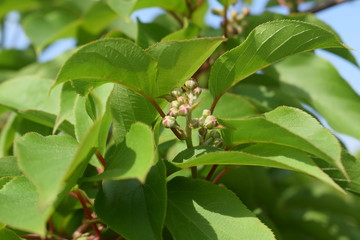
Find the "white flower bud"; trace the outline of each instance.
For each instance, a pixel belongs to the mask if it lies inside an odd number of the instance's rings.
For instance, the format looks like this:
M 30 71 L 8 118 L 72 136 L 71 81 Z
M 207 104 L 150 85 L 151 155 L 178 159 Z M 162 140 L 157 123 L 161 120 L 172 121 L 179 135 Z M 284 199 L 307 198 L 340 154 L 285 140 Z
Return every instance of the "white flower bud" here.
M 177 100 L 180 105 L 183 104 L 187 103 L 188 101 L 188 99 L 186 97 L 182 96 L 178 97 L 177 96 Z
M 197 87 L 198 87 L 198 83 L 197 81 L 193 79 L 190 79 L 185 82 L 185 86 L 189 89 L 192 90 Z
M 181 104 L 177 101 L 175 100 L 170 102 L 170 107 L 172 108 L 176 108 L 177 109 L 180 105 Z
M 162 121 L 163 126 L 166 128 L 171 128 L 175 126 L 176 125 L 176 121 L 174 117 L 170 116 L 165 116 Z
M 174 117 L 178 116 L 178 109 L 176 108 L 170 108 L 169 113 L 170 116 Z
M 180 106 L 178 112 L 178 113 L 180 116 L 184 116 L 188 115 L 189 111 L 190 113 L 191 107 L 189 104 L 184 104 Z
M 200 87 L 195 87 L 197 88 L 193 89 L 193 94 L 197 97 L 201 94 L 202 90 Z
M 202 113 L 202 117 L 205 118 L 211 115 L 211 111 L 207 109 L 204 109 Z
M 182 88 L 174 88 L 171 92 L 172 96 L 177 97 L 181 96 L 181 95 L 183 92 Z
M 207 116 L 204 122 L 203 126 L 208 129 L 211 129 L 215 127 L 218 123 L 217 124 L 217 119 L 212 115 L 208 116 Z

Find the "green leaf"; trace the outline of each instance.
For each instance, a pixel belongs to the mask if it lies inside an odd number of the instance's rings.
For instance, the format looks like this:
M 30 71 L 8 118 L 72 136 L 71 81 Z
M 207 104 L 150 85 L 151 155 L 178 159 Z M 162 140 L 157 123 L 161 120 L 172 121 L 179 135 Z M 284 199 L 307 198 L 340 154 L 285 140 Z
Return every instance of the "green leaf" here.
M 228 127 L 224 132 L 224 139 L 225 143 L 228 147 L 246 143 L 270 143 L 289 147 L 313 154 L 318 157 L 335 166 L 346 176 L 346 173 L 341 162 L 341 147 L 336 137 L 331 134 L 329 130 L 322 127 L 318 121 L 306 113 L 298 109 L 290 107 L 280 107 L 272 111 L 264 114 L 264 117 L 257 117 L 245 119 L 229 120 L 221 120 L 221 123 Z
M 177 177 L 168 183 L 168 204 L 166 220 L 166 225 L 169 230 L 175 239 L 263 239 L 276 239 L 270 229 L 261 222 L 231 191 L 204 181 L 189 179 L 181 177 Z
M 174 0 L 170 1 L 166 0 L 137 0 L 134 10 L 145 8 L 154 7 L 159 7 L 164 9 L 167 10 L 173 11 L 177 13 L 185 14 L 187 13 L 187 9 L 186 2 L 182 0 Z
M 24 176 L 13 178 L 13 180 L 7 183 L 0 191 L 0 222 L 22 230 L 37 233 L 43 236 L 45 235 L 46 227 L 46 221 L 50 213 L 50 208 L 48 205 L 46 208 L 40 209 L 38 208 L 39 202 L 39 196 L 34 185 Z
M 95 200 L 95 209 L 98 217 L 114 230 L 126 238 L 137 240 L 147 239 L 152 240 L 162 239 L 162 230 L 165 218 L 166 202 L 166 192 L 165 169 L 162 162 L 158 161 L 157 165 L 152 168 L 146 180 L 145 184 L 142 184 L 138 181 L 134 179 L 115 181 L 105 181 Z
M 77 141 L 81 141 L 84 137 L 90 127 L 92 126 L 93 122 L 92 118 L 88 115 L 87 109 L 85 107 L 87 97 L 85 97 L 78 95 L 76 100 L 75 103 L 74 109 L 75 121 L 75 133 Z
M 156 81 L 156 67 L 157 63 L 152 59 L 150 55 L 145 52 L 139 47 L 127 40 L 123 39 L 103 39 L 86 45 L 78 50 L 75 54 L 70 57 L 64 65 L 58 75 L 56 82 L 54 86 L 66 81 L 76 80 L 76 87 L 79 92 L 83 94 L 87 92 L 89 88 L 91 88 L 107 82 L 112 82 L 124 85 L 131 88 L 136 91 L 148 96 L 157 96 Z
M 18 70 L 22 68 L 31 63 L 36 61 L 36 56 L 34 50 L 30 48 L 26 50 L 8 49 L 10 50 L 0 50 L 0 69 L 13 70 Z
M 35 185 L 39 193 L 39 199 L 41 207 L 47 206 L 47 205 L 55 200 L 58 193 L 62 190 L 65 176 L 72 163 L 73 158 L 79 144 L 70 136 L 52 136 L 44 137 L 35 133 L 29 133 L 17 141 L 15 145 L 15 155 L 17 156 L 20 168 L 24 173 Z
M 274 65 L 275 70 L 274 74 L 279 79 L 281 89 L 288 94 L 311 106 L 326 119 L 328 123 L 335 131 L 349 135 L 360 139 L 360 127 L 358 123 L 360 122 L 360 97 L 339 74 L 334 66 L 322 58 L 310 53 L 304 53 L 287 59 L 279 64 Z M 265 72 L 271 76 L 272 73 Z
M 21 238 L 14 232 L 9 229 L 5 228 L 0 228 L 0 239 L 9 240 L 20 240 L 23 238 Z
M 129 17 L 133 10 L 138 0 L 106 0 L 107 4 L 117 13 L 121 16 L 126 18 Z
M 228 89 L 248 76 L 285 57 L 298 53 L 312 50 L 320 48 L 341 48 L 345 47 L 334 34 L 315 25 L 298 21 L 290 21 L 284 20 L 270 22 L 260 25 L 253 30 L 242 44 L 219 57 L 214 64 L 211 70 L 209 82 L 209 88 L 213 96 L 218 98 Z
M 203 165 L 212 165 L 216 164 L 223 165 L 240 165 L 261 166 L 279 168 L 300 172 L 316 178 L 328 184 L 341 192 L 345 192 L 339 186 L 314 163 L 312 159 L 308 157 L 306 153 L 287 147 L 270 144 L 256 144 L 241 150 L 242 151 L 230 151 L 220 152 L 219 149 L 199 147 L 192 149 L 188 149 L 178 154 L 176 158 L 173 160 L 173 164 L 182 168 L 186 168 Z
M 200 29 L 198 26 L 191 22 L 190 22 L 180 30 L 173 32 L 162 39 L 162 41 L 169 40 L 183 40 L 196 38 L 199 35 Z
M 199 39 L 176 41 L 166 41 L 155 44 L 146 50 L 158 63 L 158 67 L 157 86 L 159 90 L 159 95 L 169 94 L 173 87 L 182 86 L 185 81 L 189 79 L 224 40 L 224 38 L 199 38 Z
M 94 180 L 109 179 L 115 180 L 128 179 L 137 179 L 143 184 L 147 175 L 151 168 L 156 162 L 156 155 L 154 137 L 150 127 L 142 123 L 138 122 L 132 125 L 123 142 L 115 148 L 114 152 L 107 159 L 108 163 L 104 172 L 90 179 Z
M 58 39 L 67 37 L 71 37 L 75 36 L 77 28 L 80 22 L 77 15 L 73 12 L 68 10 L 64 8 L 55 8 L 50 11 L 48 10 L 41 10 L 33 12 L 25 17 L 23 21 L 23 27 L 26 34 L 30 39 L 32 43 L 36 46 L 37 51 L 40 51 L 52 42 Z
M 0 172 L 0 178 L 5 177 L 18 176 L 22 175 L 22 174 L 17 165 L 16 158 L 11 156 L 9 157 L 4 157 L 0 158 L 0 167 L 1 165 Z
M 302 21 L 314 24 L 327 30 L 333 33 L 338 37 L 340 41 L 342 41 L 340 37 L 332 27 L 318 18 L 316 15 L 309 13 L 300 13 L 288 15 L 284 15 L 271 12 L 265 12 L 260 15 L 253 15 L 246 17 L 246 21 L 248 24 L 244 31 L 241 35 L 248 35 L 250 31 L 258 25 L 267 22 L 275 20 L 295 20 Z M 333 53 L 341 57 L 357 66 L 359 66 L 355 58 L 352 54 L 349 49 L 335 48 L 327 48 L 326 51 Z
M 127 132 L 129 131 L 132 124 L 138 121 L 142 122 L 150 126 L 152 125 L 155 119 L 158 114 L 153 106 L 142 96 L 136 93 L 130 89 L 120 85 L 115 85 L 114 89 L 110 97 L 110 104 L 113 121 L 113 133 L 115 142 L 118 144 L 122 142 Z
M 137 37 L 136 43 L 143 48 L 147 48 L 157 42 L 160 42 L 162 38 L 171 33 L 171 30 L 163 26 L 163 25 L 152 22 L 150 23 L 143 23 L 138 19 L 137 18 L 138 33 L 139 33 Z

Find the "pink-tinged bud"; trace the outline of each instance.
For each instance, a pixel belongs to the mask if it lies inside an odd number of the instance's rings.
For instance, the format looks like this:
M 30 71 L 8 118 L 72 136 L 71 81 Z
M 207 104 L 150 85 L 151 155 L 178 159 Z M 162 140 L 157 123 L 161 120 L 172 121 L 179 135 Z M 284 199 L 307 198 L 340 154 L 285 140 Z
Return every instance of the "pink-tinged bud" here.
M 176 108 L 177 109 L 180 105 L 180 103 L 179 102 L 175 100 L 176 101 L 171 101 L 170 106 L 172 108 Z
M 192 90 L 197 87 L 198 87 L 198 83 L 197 81 L 193 79 L 190 79 L 185 82 L 185 86 L 189 89 Z
M 213 145 L 216 147 L 221 147 L 223 144 L 223 140 L 220 138 L 216 138 L 214 141 Z
M 202 117 L 205 118 L 211 115 L 211 111 L 207 109 L 204 109 L 202 113 Z
M 200 126 L 200 122 L 199 118 L 195 118 L 191 120 L 190 127 L 193 129 L 195 129 L 199 127 Z
M 174 108 L 170 108 L 169 113 L 170 116 L 174 117 L 178 116 L 178 109 Z
M 197 88 L 193 89 L 193 94 L 197 97 L 201 94 L 202 90 L 200 87 L 195 87 Z
M 204 125 L 203 126 L 208 129 L 211 129 L 215 127 L 218 123 L 217 124 L 217 120 L 214 116 L 210 115 L 211 116 L 207 116 L 204 122 Z
M 219 132 L 215 130 L 213 130 L 210 132 L 210 136 L 215 139 L 222 137 L 221 136 Z
M 184 116 L 188 115 L 191 109 L 191 106 L 188 104 L 184 104 L 180 106 L 178 112 L 178 113 L 180 116 Z
M 174 117 L 170 116 L 165 116 L 162 121 L 163 126 L 166 128 L 171 128 L 175 126 L 176 125 L 176 121 Z
M 177 100 L 180 105 L 183 104 L 187 103 L 188 101 L 188 99 L 186 97 L 182 96 L 178 97 L 177 96 Z
M 182 88 L 174 88 L 171 92 L 171 93 L 174 97 L 178 97 L 181 96 L 181 95 L 183 92 Z

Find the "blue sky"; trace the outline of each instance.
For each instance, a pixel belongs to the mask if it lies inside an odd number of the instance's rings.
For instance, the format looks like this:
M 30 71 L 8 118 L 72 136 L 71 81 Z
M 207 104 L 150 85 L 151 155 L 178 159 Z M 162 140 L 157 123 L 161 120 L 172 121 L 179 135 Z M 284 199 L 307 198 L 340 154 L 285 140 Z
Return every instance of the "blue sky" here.
M 350 1 L 320 12 L 317 15 L 319 18 L 331 26 L 341 37 L 344 43 L 354 49 L 353 53 L 358 62 L 360 62 L 360 30 L 357 24 L 360 22 L 360 1 Z M 340 73 L 349 83 L 358 94 L 360 94 L 360 69 L 340 58 L 324 51 L 319 50 L 317 53 L 327 59 L 335 65 Z M 26 37 L 21 31 L 20 26 L 15 24 L 19 17 L 16 13 L 12 13 L 8 23 L 8 33 L 5 40 L 5 45 L 9 48 L 26 48 L 28 44 Z M 47 48 L 39 58 L 42 62 L 50 60 L 56 56 L 67 50 L 75 47 L 76 43 L 72 38 L 59 41 Z M 158 9 L 154 8 L 135 12 L 132 16 L 134 18 L 139 17 L 143 22 L 150 21 L 162 11 Z M 350 152 L 354 153 L 360 149 L 360 141 L 344 135 L 338 135 L 348 147 Z M 267 1 L 261 0 L 253 0 L 253 4 L 250 11 L 254 14 L 261 14 Z M 209 25 L 219 28 L 221 19 L 209 13 L 206 19 Z M 215 0 L 209 0 L 211 8 L 221 8 L 221 5 Z M 278 7 L 271 10 L 281 13 L 287 13 L 286 7 Z M 236 6 L 239 8 L 242 6 Z

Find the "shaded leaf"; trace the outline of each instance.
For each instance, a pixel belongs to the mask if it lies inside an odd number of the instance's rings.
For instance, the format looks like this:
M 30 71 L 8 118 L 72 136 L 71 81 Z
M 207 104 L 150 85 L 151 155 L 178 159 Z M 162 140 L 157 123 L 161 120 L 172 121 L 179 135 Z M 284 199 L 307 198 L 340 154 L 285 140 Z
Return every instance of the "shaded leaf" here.
M 175 239 L 270 239 L 276 239 L 270 229 L 266 226 L 249 210 L 242 203 L 231 191 L 204 181 L 189 179 L 181 177 L 177 177 L 168 183 L 168 204 L 166 220 L 166 225 L 169 230 Z
M 165 168 L 160 160 L 151 170 L 144 184 L 134 179 L 115 181 L 107 181 L 103 183 L 103 187 L 99 192 L 95 200 L 95 210 L 100 219 L 117 232 L 128 239 L 152 239 L 156 240 L 161 238 L 165 216 L 166 204 L 166 193 Z M 122 217 L 118 217 L 120 213 Z M 141 231 L 138 230 L 140 226 Z
M 20 240 L 23 238 L 21 238 L 14 232 L 9 229 L 5 228 L 0 228 L 0 239 L 13 240 Z
M 10 156 L 8 157 L 4 157 L 0 158 L 0 167 L 1 165 L 0 172 L 0 178 L 5 177 L 13 177 L 22 175 L 22 174 L 17 165 L 17 162 L 15 157 Z

